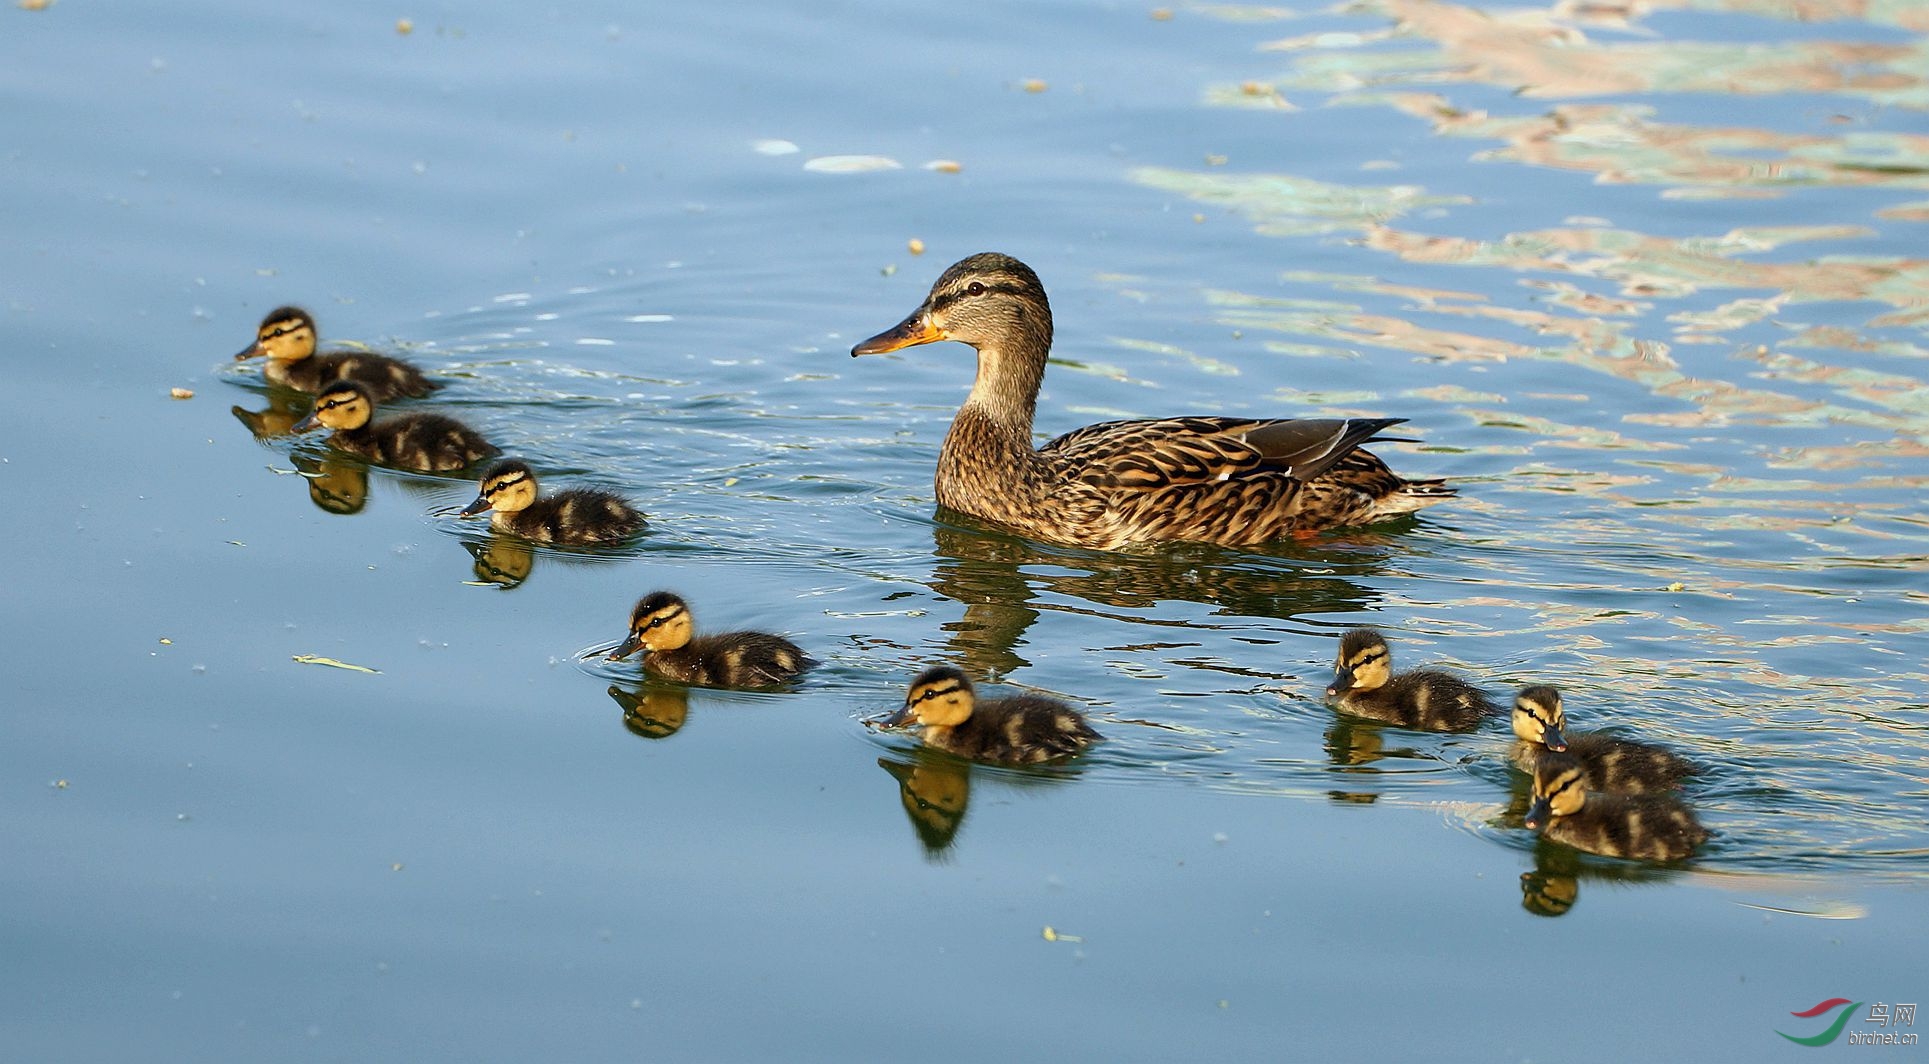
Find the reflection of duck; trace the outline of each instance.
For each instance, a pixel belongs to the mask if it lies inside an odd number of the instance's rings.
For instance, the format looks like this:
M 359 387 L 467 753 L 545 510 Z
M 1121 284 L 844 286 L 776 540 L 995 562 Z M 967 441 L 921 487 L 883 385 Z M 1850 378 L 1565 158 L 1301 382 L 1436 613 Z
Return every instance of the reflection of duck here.
M 953 666 L 935 666 L 923 672 L 912 683 L 903 708 L 883 723 L 889 727 L 914 721 L 922 726 L 923 743 L 965 758 L 1019 764 L 1037 763 L 1072 756 L 1101 737 L 1076 710 L 1056 699 L 1026 694 L 979 700 L 968 677 Z
M 282 393 L 282 397 L 276 399 L 267 407 L 258 411 L 249 411 L 238 405 L 231 406 L 231 412 L 251 433 L 259 441 L 292 434 L 294 426 L 304 418 L 307 412 L 307 406 Z
M 623 724 L 629 731 L 643 738 L 665 739 L 682 728 L 688 716 L 688 692 L 686 688 L 646 686 L 632 691 L 611 684 L 606 691 L 624 710 Z
M 308 431 L 319 425 L 335 430 L 328 440 L 329 445 L 381 464 L 420 471 L 455 471 L 500 453 L 500 449 L 454 418 L 432 413 L 406 413 L 372 422 L 375 401 L 368 388 L 353 380 L 342 380 L 326 385 L 317 396 L 312 414 L 294 427 L 297 432 Z
M 1339 645 L 1335 678 L 1325 693 L 1350 713 L 1403 726 L 1428 731 L 1456 731 L 1471 729 L 1496 709 L 1481 691 L 1449 672 L 1425 669 L 1396 674 L 1391 673 L 1389 645 L 1375 628 L 1356 628 L 1344 633 Z
M 1599 855 L 1645 860 L 1672 861 L 1688 858 L 1710 836 L 1686 806 L 1667 796 L 1588 793 L 1584 787 L 1584 769 L 1571 755 L 1549 751 L 1539 757 L 1534 777 L 1534 800 L 1524 820 L 1526 827 L 1541 829 L 1544 838 Z
M 1622 739 L 1601 732 L 1568 736 L 1560 691 L 1550 685 L 1536 685 L 1523 688 L 1517 695 L 1512 715 L 1512 728 L 1519 740 L 1515 761 L 1531 775 L 1539 758 L 1549 751 L 1565 752 L 1580 765 L 1584 790 L 1632 794 L 1656 793 L 1670 790 L 1698 771 L 1698 766 L 1661 746 Z
M 913 752 L 910 762 L 879 757 L 878 764 L 897 780 L 902 805 L 929 857 L 939 857 L 952 844 L 968 808 L 970 793 L 970 768 L 968 763 L 943 753 L 921 748 Z
M 493 509 L 490 527 L 537 541 L 562 545 L 588 545 L 621 541 L 645 525 L 644 517 L 615 493 L 589 488 L 571 488 L 541 498 L 534 472 L 527 463 L 514 459 L 499 462 L 484 473 L 477 498 L 460 512 L 464 517 Z
M 1360 446 L 1403 419 L 1254 419 L 1197 417 L 1111 422 L 1088 426 L 1034 448 L 1032 422 L 1052 339 L 1052 317 L 1045 291 L 1032 269 L 1008 256 L 986 252 L 963 260 L 944 271 L 921 306 L 897 326 L 854 346 L 853 355 L 880 353 L 941 340 L 958 340 L 978 350 L 978 375 L 947 435 L 938 462 L 935 487 L 940 504 L 1042 539 L 1110 550 L 1141 542 L 1188 540 L 1236 545 L 1262 543 L 1292 533 L 1385 520 L 1449 498 L 1455 493 L 1440 480 L 1406 481 Z
M 632 612 L 629 635 L 608 657 L 615 661 L 643 649 L 642 666 L 647 672 L 682 683 L 724 687 L 768 687 L 791 681 L 815 664 L 796 644 L 780 636 L 755 631 L 741 631 L 695 636 L 688 604 L 677 594 L 659 591 L 642 598 Z
M 534 553 L 527 544 L 509 537 L 493 536 L 483 543 L 463 541 L 463 545 L 472 556 L 474 575 L 478 581 L 495 584 L 505 589 L 512 589 L 521 585 L 531 574 L 535 561 Z
M 365 509 L 369 495 L 368 467 L 358 461 L 325 458 L 318 460 L 295 454 L 291 459 L 307 486 L 311 500 L 317 508 L 335 515 L 354 515 Z
M 347 379 L 363 384 L 378 401 L 425 397 L 438 387 L 412 365 L 399 359 L 363 351 L 339 351 L 317 354 L 317 331 L 313 318 L 301 308 L 285 306 L 270 312 L 259 325 L 256 342 L 234 356 L 237 362 L 267 354 L 264 376 L 271 383 L 313 394 L 333 381 Z

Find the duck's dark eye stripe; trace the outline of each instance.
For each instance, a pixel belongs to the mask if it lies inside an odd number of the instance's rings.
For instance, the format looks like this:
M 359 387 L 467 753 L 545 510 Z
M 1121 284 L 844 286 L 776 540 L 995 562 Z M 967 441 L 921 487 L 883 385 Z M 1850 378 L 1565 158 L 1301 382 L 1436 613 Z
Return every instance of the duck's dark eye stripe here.
M 947 293 L 936 298 L 932 303 L 933 310 L 941 309 L 962 299 L 981 296 L 990 293 L 1017 295 L 1024 294 L 1025 290 L 1014 284 L 995 284 L 987 285 L 980 282 L 972 282 L 965 290 Z

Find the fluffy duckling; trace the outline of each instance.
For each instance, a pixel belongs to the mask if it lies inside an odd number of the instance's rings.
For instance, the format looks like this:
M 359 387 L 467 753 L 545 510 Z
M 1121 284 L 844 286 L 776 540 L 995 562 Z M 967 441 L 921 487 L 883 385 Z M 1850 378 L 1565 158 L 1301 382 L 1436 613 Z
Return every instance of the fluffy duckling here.
M 1572 755 L 1550 751 L 1539 757 L 1535 772 L 1534 800 L 1525 817 L 1526 827 L 1541 829 L 1543 837 L 1596 855 L 1645 860 L 1674 861 L 1687 858 L 1711 836 L 1686 806 L 1667 796 L 1587 793 L 1584 768 Z
M 317 396 L 312 413 L 294 428 L 299 433 L 321 426 L 335 430 L 328 440 L 332 446 L 384 465 L 420 471 L 450 471 L 463 469 L 482 459 L 501 454 L 500 449 L 454 418 L 431 413 L 407 413 L 372 422 L 375 401 L 368 388 L 354 380 L 339 380 L 324 386 Z
M 563 545 L 589 545 L 615 542 L 627 538 L 645 526 L 645 518 L 618 495 L 597 489 L 573 488 L 539 499 L 537 482 L 531 466 L 514 459 L 497 463 L 484 473 L 478 497 L 460 512 L 465 517 L 492 509 L 491 528 L 541 542 Z
M 675 593 L 657 591 L 641 599 L 632 612 L 629 635 L 608 657 L 615 661 L 643 649 L 642 665 L 646 671 L 681 683 L 721 687 L 771 687 L 794 679 L 816 663 L 789 639 L 767 633 L 742 631 L 695 636 L 688 604 Z
M 1622 739 L 1601 732 L 1568 737 L 1560 692 L 1550 685 L 1536 685 L 1523 688 L 1517 695 L 1512 714 L 1512 730 L 1521 741 L 1515 758 L 1522 769 L 1532 774 L 1538 761 L 1549 752 L 1565 752 L 1581 766 L 1585 790 L 1630 794 L 1661 793 L 1678 787 L 1684 778 L 1700 771 L 1697 765 L 1657 745 Z
M 266 354 L 264 376 L 269 382 L 313 395 L 335 380 L 354 380 L 366 386 L 376 401 L 424 397 L 439 387 L 410 363 L 391 357 L 363 351 L 335 351 L 317 354 L 317 331 L 313 317 L 299 307 L 285 306 L 273 310 L 261 321 L 255 342 L 234 357 L 237 362 Z
M 1052 698 L 1026 694 L 983 700 L 977 700 L 971 682 L 961 670 L 951 666 L 936 666 L 921 673 L 912 683 L 903 708 L 883 723 L 888 727 L 915 721 L 923 726 L 923 743 L 969 759 L 1017 764 L 1037 763 L 1071 756 L 1102 737 L 1071 706 Z
M 1383 635 L 1373 628 L 1357 628 L 1345 632 L 1340 641 L 1334 680 L 1325 693 L 1352 714 L 1416 729 L 1434 731 L 1459 731 L 1474 728 L 1496 708 L 1480 690 L 1449 672 L 1429 669 L 1412 670 L 1395 675 L 1391 672 L 1390 649 Z

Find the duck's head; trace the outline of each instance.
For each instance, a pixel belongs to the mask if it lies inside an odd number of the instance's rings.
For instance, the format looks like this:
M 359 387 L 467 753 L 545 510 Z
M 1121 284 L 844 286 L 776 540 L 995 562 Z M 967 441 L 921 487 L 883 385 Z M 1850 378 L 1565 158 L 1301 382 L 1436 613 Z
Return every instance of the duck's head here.
M 374 410 L 374 399 L 366 387 L 352 380 L 339 380 L 330 384 L 316 395 L 312 412 L 302 421 L 293 427 L 295 432 L 305 432 L 321 426 L 338 431 L 350 431 L 362 428 L 371 420 Z
M 687 603 L 679 596 L 671 592 L 657 591 L 641 599 L 632 611 L 628 636 L 609 656 L 611 660 L 620 659 L 643 649 L 653 652 L 681 649 L 690 642 L 694 630 Z
M 887 727 L 903 725 L 914 720 L 919 724 L 935 727 L 954 727 L 970 717 L 975 703 L 975 695 L 971 682 L 962 670 L 952 666 L 936 666 L 923 671 L 911 684 L 904 706 L 884 722 Z
M 1565 724 L 1561 696 L 1557 689 L 1548 685 L 1526 686 L 1517 694 L 1512 714 L 1512 728 L 1517 737 L 1526 742 L 1543 745 L 1550 751 L 1565 751 L 1568 745 L 1564 735 Z
M 265 317 L 258 328 L 256 341 L 234 357 L 237 362 L 264 355 L 277 360 L 291 362 L 301 360 L 314 354 L 317 344 L 317 331 L 313 318 L 299 307 L 285 306 L 274 310 Z
M 977 349 L 981 352 L 1035 352 L 1041 366 L 1052 339 L 1052 316 L 1043 286 L 1031 268 L 1011 256 L 989 252 L 973 255 L 950 266 L 934 284 L 922 305 L 896 326 L 852 347 L 852 356 L 890 352 L 911 346 L 954 339 Z
M 460 516 L 469 516 L 493 509 L 501 513 L 513 513 L 526 509 L 536 501 L 539 487 L 532 469 L 522 460 L 509 459 L 501 461 L 491 466 L 482 477 L 478 497 L 460 511 Z
M 1552 817 L 1572 815 L 1581 809 L 1585 800 L 1582 766 L 1576 758 L 1564 753 L 1551 753 L 1537 759 L 1533 791 L 1534 799 L 1523 821 L 1528 828 L 1544 828 Z
M 1358 628 L 1347 631 L 1341 638 L 1337 655 L 1335 677 L 1326 690 L 1327 697 L 1335 697 L 1351 692 L 1369 692 L 1384 686 L 1390 677 L 1390 648 L 1382 635 L 1373 628 Z

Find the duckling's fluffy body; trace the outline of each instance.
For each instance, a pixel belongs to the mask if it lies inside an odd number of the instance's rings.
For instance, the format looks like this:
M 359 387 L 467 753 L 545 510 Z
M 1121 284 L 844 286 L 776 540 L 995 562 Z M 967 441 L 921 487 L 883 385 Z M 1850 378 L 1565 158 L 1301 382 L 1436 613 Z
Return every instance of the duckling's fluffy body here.
M 1034 448 L 1032 420 L 1052 341 L 1052 314 L 1042 285 L 1030 267 L 1008 256 L 987 252 L 958 261 L 937 280 L 923 304 L 899 325 L 853 347 L 853 355 L 879 353 L 942 340 L 961 341 L 978 351 L 977 381 L 945 438 L 935 476 L 939 503 L 1036 538 L 1106 550 L 1165 540 L 1245 545 L 1336 526 L 1366 524 L 1408 513 L 1451 497 L 1455 491 L 1439 480 L 1406 481 L 1360 446 L 1402 419 L 1270 419 L 1195 417 L 1110 422 L 1084 427 Z
M 618 494 L 593 488 L 572 488 L 541 497 L 533 470 L 520 460 L 508 460 L 492 466 L 483 476 L 477 499 L 462 511 L 464 516 L 492 509 L 491 528 L 541 542 L 563 545 L 591 545 L 624 540 L 645 526 L 645 517 Z
M 335 380 L 353 380 L 367 388 L 375 401 L 385 402 L 400 398 L 423 398 L 439 387 L 411 364 L 403 360 L 370 352 L 347 350 L 317 353 L 317 330 L 313 317 L 299 307 L 287 306 L 271 311 L 259 325 L 256 342 L 234 356 L 238 362 L 262 355 L 268 356 L 263 372 L 269 382 L 313 395 Z
M 912 684 L 904 707 L 886 723 L 893 726 L 914 720 L 921 724 L 923 743 L 967 759 L 1014 764 L 1038 763 L 1070 757 L 1101 737 L 1076 710 L 1060 700 L 1029 694 L 978 700 L 969 679 L 956 667 L 940 666 L 926 670 Z
M 632 613 L 629 636 L 609 655 L 614 660 L 644 649 L 640 664 L 649 673 L 681 683 L 719 687 L 771 687 L 792 681 L 817 663 L 791 641 L 778 635 L 752 631 L 738 631 L 696 636 L 687 604 L 681 597 L 669 592 L 655 592 L 639 601 Z
M 317 394 L 313 412 L 295 428 L 303 432 L 320 424 L 335 430 L 328 440 L 329 445 L 387 466 L 422 471 L 458 471 L 501 452 L 474 430 L 452 418 L 434 413 L 405 413 L 373 421 L 374 400 L 367 387 L 354 380 L 339 380 L 327 385 Z
M 1373 628 L 1356 628 L 1344 633 L 1339 645 L 1335 677 L 1325 694 L 1347 711 L 1355 715 L 1424 731 L 1460 731 L 1474 728 L 1496 708 L 1482 691 L 1454 674 L 1435 669 L 1418 669 L 1396 674 L 1391 673 L 1391 650 L 1382 634 Z
M 1687 859 L 1710 835 L 1687 806 L 1672 798 L 1656 794 L 1632 795 L 1588 792 L 1584 784 L 1585 773 L 1578 761 L 1567 754 L 1549 751 L 1539 757 L 1535 772 L 1534 801 L 1525 819 L 1526 827 L 1541 829 L 1543 837 L 1598 855 L 1642 860 L 1673 861 Z
M 1564 753 L 1580 766 L 1584 790 L 1626 794 L 1662 793 L 1679 787 L 1686 778 L 1701 771 L 1696 764 L 1658 745 L 1623 739 L 1602 732 L 1567 736 L 1560 691 L 1546 684 L 1523 688 L 1516 697 L 1511 724 L 1517 737 L 1516 762 L 1526 773 L 1533 774 L 1539 761 L 1548 753 Z

